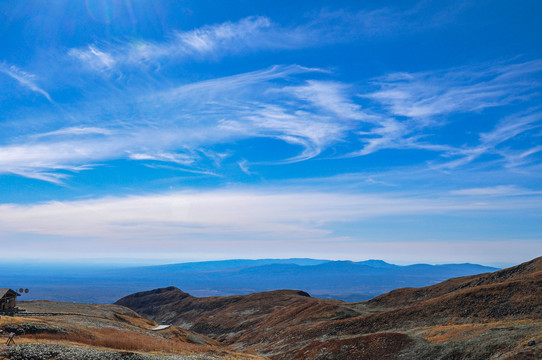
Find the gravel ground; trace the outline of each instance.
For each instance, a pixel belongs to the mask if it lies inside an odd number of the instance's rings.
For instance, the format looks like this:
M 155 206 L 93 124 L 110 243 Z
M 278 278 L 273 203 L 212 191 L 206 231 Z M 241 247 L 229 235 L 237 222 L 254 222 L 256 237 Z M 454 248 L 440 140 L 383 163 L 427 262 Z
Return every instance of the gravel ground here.
M 0 356 L 10 360 L 221 360 L 221 358 L 211 356 L 197 355 L 159 355 L 141 354 L 129 352 L 123 352 L 99 350 L 88 348 L 84 348 L 45 344 L 22 344 L 10 347 L 4 346 L 0 346 Z

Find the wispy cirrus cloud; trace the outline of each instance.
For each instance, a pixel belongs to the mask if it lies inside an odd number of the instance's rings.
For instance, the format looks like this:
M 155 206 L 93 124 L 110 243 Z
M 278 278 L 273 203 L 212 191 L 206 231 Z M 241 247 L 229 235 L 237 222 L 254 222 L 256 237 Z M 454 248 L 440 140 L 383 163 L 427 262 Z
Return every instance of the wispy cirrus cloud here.
M 129 159 L 142 161 L 151 160 L 159 161 L 168 162 L 174 163 L 182 165 L 190 165 L 194 163 L 194 157 L 186 154 L 164 153 L 157 153 L 153 154 L 145 153 L 136 153 L 130 154 L 128 156 Z
M 115 58 L 113 54 L 104 52 L 100 50 L 94 45 L 90 45 L 85 49 L 73 49 L 69 50 L 68 54 L 73 57 L 77 59 L 84 64 L 95 70 L 108 70 L 113 68 L 119 61 Z
M 311 29 L 295 28 L 284 28 L 274 23 L 267 17 L 256 16 L 244 18 L 236 22 L 227 22 L 219 24 L 206 26 L 189 31 L 178 31 L 171 34 L 169 39 L 161 42 L 137 40 L 128 43 L 108 44 L 93 44 L 85 48 L 70 49 L 68 54 L 94 69 L 107 71 L 119 66 L 151 65 L 165 59 L 173 59 L 177 61 L 190 58 L 217 58 L 230 54 L 269 49 L 284 49 L 308 46 L 312 43 L 316 34 Z
M 10 173 L 22 176 L 51 182 L 60 184 L 67 174 L 57 172 L 60 170 L 66 170 L 74 172 L 89 169 L 94 161 L 104 160 L 109 158 L 110 154 L 114 153 L 123 147 L 121 143 L 116 145 L 112 142 L 106 143 L 102 141 L 90 140 L 77 141 L 79 140 L 70 139 L 64 141 L 28 142 L 0 147 L 0 173 Z
M 311 79 L 303 83 L 287 78 L 300 73 L 325 72 L 320 69 L 308 69 L 297 66 L 279 67 L 195 83 L 153 92 L 142 101 L 152 101 L 157 109 L 148 116 L 166 122 L 159 126 L 176 135 L 182 122 L 183 131 L 191 134 L 182 151 L 196 147 L 252 137 L 271 137 L 303 149 L 301 153 L 281 162 L 294 162 L 313 158 L 347 138 L 358 138 L 349 151 L 335 155 L 339 157 L 365 156 L 386 149 L 414 149 L 434 152 L 445 157 L 432 163 L 450 169 L 466 165 L 489 153 L 508 159 L 508 164 L 519 164 L 538 152 L 536 147 L 497 150 L 488 138 L 490 133 L 480 135 L 480 144 L 457 145 L 431 141 L 454 114 L 482 112 L 490 108 L 516 104 L 531 98 L 540 87 L 539 75 L 542 71 L 542 61 L 472 66 L 413 73 L 393 73 L 374 79 L 356 99 L 352 95 L 361 85 Z M 317 12 L 305 23 L 290 27 L 281 25 L 261 16 L 246 17 L 237 21 L 204 26 L 190 31 L 176 31 L 163 41 L 143 41 L 92 44 L 85 48 L 71 49 L 69 54 L 93 69 L 109 72 L 132 66 L 158 65 L 163 60 L 176 62 L 191 59 L 217 59 L 226 55 L 262 50 L 302 48 L 336 42 L 343 37 L 353 41 L 361 36 L 373 36 L 395 29 L 410 29 L 423 11 L 423 3 L 405 12 L 390 8 L 360 11 L 353 14 L 342 10 Z M 162 146 L 158 149 L 150 147 L 147 155 L 136 147 L 128 150 L 131 159 L 175 160 L 175 156 L 162 156 L 158 154 L 174 154 L 178 144 Z M 164 120 L 166 111 L 177 114 L 174 120 Z M 286 82 L 285 86 L 270 85 L 280 79 Z M 255 91 L 261 92 L 259 97 L 252 96 Z M 427 26 L 436 26 L 441 19 Z M 228 99 L 223 95 L 228 91 Z
M 53 103 L 52 99 L 48 92 L 47 92 L 37 85 L 35 80 L 36 76 L 20 69 L 14 65 L 8 65 L 5 63 L 0 63 L 0 72 L 10 77 L 18 82 L 18 84 L 28 89 L 41 95 L 46 98 L 49 102 Z
M 529 96 L 533 90 L 540 87 L 540 81 L 525 80 L 525 76 L 540 74 L 542 70 L 542 61 L 537 60 L 522 63 L 503 65 L 463 67 L 441 71 L 414 73 L 393 73 L 376 80 L 374 84 L 381 88 L 377 91 L 362 96 L 380 103 L 393 115 L 411 118 L 425 118 L 454 113 L 480 111 L 487 108 L 506 105 Z
M 243 139 L 264 137 L 277 139 L 301 149 L 301 153 L 289 159 L 277 159 L 277 161 L 299 161 L 316 156 L 332 143 L 343 137 L 348 128 L 328 114 L 308 111 L 299 111 L 291 106 L 293 100 L 303 107 L 299 99 L 284 91 L 276 91 L 284 80 L 297 81 L 294 77 L 299 74 L 321 72 L 317 69 L 310 69 L 297 66 L 276 66 L 269 69 L 179 86 L 164 90 L 155 90 L 133 97 L 128 94 L 80 105 L 77 115 L 82 125 L 62 127 L 45 132 L 30 134 L 0 148 L 0 171 L 59 183 L 66 175 L 52 176 L 51 171 L 63 170 L 74 171 L 91 167 L 96 163 L 116 159 L 129 159 L 139 161 L 158 161 L 198 166 L 197 161 L 206 160 L 216 164 L 217 154 L 205 149 L 221 143 L 232 143 Z M 144 117 L 132 118 L 130 114 L 135 110 Z M 260 94 L 271 94 L 269 98 Z
M 91 127 L 85 127 L 79 126 L 81 127 L 69 127 L 56 130 L 49 132 L 37 134 L 33 137 L 38 138 L 46 137 L 67 136 L 72 136 L 95 135 L 110 135 L 112 131 L 108 129 L 103 128 Z
M 507 117 L 498 122 L 494 129 L 489 132 L 480 134 L 480 142 L 489 146 L 494 146 L 507 141 L 521 134 L 541 127 L 542 113 L 539 109 L 534 109 L 534 111 Z
M 307 16 L 307 22 L 291 26 L 281 25 L 264 16 L 250 16 L 238 20 L 209 25 L 186 31 L 174 31 L 163 41 L 150 41 L 136 38 L 126 42 L 106 42 L 90 44 L 85 47 L 69 49 L 68 55 L 94 70 L 107 72 L 125 67 L 158 65 L 164 61 L 177 62 L 189 60 L 218 59 L 224 56 L 266 50 L 275 50 L 298 49 L 355 41 L 361 38 L 391 34 L 397 31 L 418 29 L 422 26 L 436 26 L 437 22 L 420 21 L 421 8 L 417 7 L 406 10 L 397 8 L 383 8 L 353 12 L 342 9 L 332 11 L 322 10 Z M 451 12 L 447 10 L 446 15 L 450 18 Z
M 419 149 L 439 152 L 449 157 L 459 157 L 446 165 L 452 167 L 467 164 L 501 143 L 518 135 L 534 125 L 538 121 L 539 115 L 536 111 L 529 116 L 519 114 L 503 120 L 490 132 L 480 134 L 480 143 L 472 146 L 459 147 L 455 145 L 442 143 L 436 144 L 430 142 L 430 137 L 437 133 L 436 129 L 451 123 L 450 116 L 454 114 L 467 113 L 480 113 L 487 108 L 500 107 L 522 102 L 536 95 L 541 86 L 542 61 L 536 60 L 522 63 L 481 67 L 475 66 L 420 73 L 393 73 L 375 80 L 373 84 L 380 89 L 359 96 L 383 107 L 379 110 L 371 109 L 380 114 L 379 123 L 372 131 L 360 133 L 366 145 L 360 150 L 349 154 L 353 156 L 365 155 L 383 149 Z
M 529 156 L 534 155 L 542 150 L 540 146 L 514 142 L 514 138 L 518 136 L 540 128 L 542 125 L 542 111 L 535 109 L 528 112 L 506 117 L 498 122 L 492 130 L 479 134 L 479 144 L 471 146 L 466 146 L 459 148 L 452 148 L 448 150 L 448 155 L 457 157 L 456 159 L 439 165 L 441 167 L 451 169 L 467 164 L 479 158 L 484 155 L 491 154 L 499 156 L 509 166 L 515 166 L 526 163 Z
M 514 141 L 517 136 L 531 136 L 540 127 L 541 113 L 537 109 L 491 121 L 493 129 L 480 133 L 477 141 L 462 145 L 431 142 L 432 136 L 440 134 L 444 125 L 453 126 L 452 114 L 467 113 L 478 114 L 488 107 L 503 106 L 533 96 L 540 87 L 539 81 L 524 81 L 525 76 L 536 78 L 542 70 L 542 62 L 532 62 L 494 66 L 482 72 L 476 67 L 410 74 L 390 74 L 364 86 L 318 78 L 334 76 L 329 71 L 295 65 L 280 66 L 177 86 L 114 90 L 75 105 L 71 120 L 44 131 L 17 138 L 0 147 L 0 171 L 59 183 L 68 175 L 56 173 L 62 170 L 77 171 L 90 168 L 97 163 L 117 159 L 126 159 L 145 162 L 155 161 L 193 167 L 194 171 L 215 174 L 222 161 L 212 148 L 221 144 L 234 145 L 244 139 L 271 138 L 289 146 L 291 156 L 262 161 L 237 151 L 227 153 L 243 172 L 255 164 L 286 163 L 308 160 L 328 151 L 335 157 L 365 156 L 386 149 L 415 149 L 436 153 L 438 157 L 430 165 L 436 168 L 453 169 L 466 165 L 488 154 L 498 157 L 508 164 L 523 164 L 540 152 L 538 146 Z M 360 95 L 360 88 L 370 89 Z M 348 145 L 338 150 L 343 143 Z
M 243 159 L 239 161 L 238 160 L 237 164 L 243 173 L 250 176 L 254 174 L 250 171 L 247 160 L 245 159 Z
M 349 86 L 343 83 L 330 81 L 321 81 L 309 80 L 304 84 L 299 86 L 287 87 L 281 91 L 289 92 L 297 97 L 322 109 L 344 120 L 356 120 L 368 122 L 379 120 L 379 116 L 371 115 L 363 111 L 360 105 L 353 102 L 350 98 L 350 92 L 347 91 Z
M 449 192 L 454 195 L 473 196 L 512 196 L 535 195 L 542 195 L 542 192 L 538 191 L 534 191 L 520 188 L 514 185 L 497 185 L 499 186 L 476 188 L 471 188 L 456 190 Z

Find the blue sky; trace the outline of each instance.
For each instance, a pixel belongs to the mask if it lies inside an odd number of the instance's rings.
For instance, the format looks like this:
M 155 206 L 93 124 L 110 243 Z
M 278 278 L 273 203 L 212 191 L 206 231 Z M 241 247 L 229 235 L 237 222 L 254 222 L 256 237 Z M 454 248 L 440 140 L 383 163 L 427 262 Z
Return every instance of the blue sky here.
M 511 264 L 542 255 L 542 26 L 540 1 L 278 1 L 270 2 L 240 1 L 70 0 L 0 2 L 0 244 L 2 259 L 36 258 L 50 260 L 119 258 L 161 262 L 234 258 L 305 257 L 362 260 L 375 257 L 397 263 L 477 262 L 487 264 Z

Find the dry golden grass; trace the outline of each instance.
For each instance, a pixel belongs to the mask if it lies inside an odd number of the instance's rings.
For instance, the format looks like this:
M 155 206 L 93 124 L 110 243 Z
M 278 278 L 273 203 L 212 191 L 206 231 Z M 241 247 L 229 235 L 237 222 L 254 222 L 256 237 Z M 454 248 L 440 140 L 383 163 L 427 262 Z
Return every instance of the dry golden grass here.
M 195 353 L 208 351 L 212 347 L 187 342 L 187 336 L 180 331 L 170 331 L 164 332 L 168 338 L 162 337 L 157 334 L 147 334 L 141 333 L 149 327 L 137 327 L 134 323 L 140 325 L 149 325 L 147 321 L 132 318 L 122 319 L 120 314 L 119 323 L 127 328 L 122 330 L 108 327 L 113 321 L 108 319 L 98 320 L 103 327 L 90 327 L 82 325 L 80 321 L 85 319 L 85 316 L 77 317 L 26 317 L 16 316 L 10 317 L 4 316 L 0 317 L 0 328 L 5 325 L 40 324 L 51 326 L 60 326 L 68 332 L 52 333 L 44 333 L 18 336 L 19 340 L 44 340 L 63 341 L 108 348 L 122 350 L 159 351 L 174 353 Z
M 29 321 L 30 320 L 37 323 L 43 323 L 42 319 L 31 317 L 24 317 L 26 318 L 15 316 L 0 316 L 0 327 L 3 327 L 4 325 L 13 324 L 21 324 Z
M 518 320 L 516 321 L 501 321 L 470 324 L 451 324 L 426 327 L 420 330 L 422 338 L 434 344 L 450 341 L 458 341 L 467 340 L 478 336 L 487 331 L 494 331 L 500 329 L 518 329 L 526 327 L 542 327 L 542 322 L 538 321 L 524 320 Z
M 463 340 L 477 336 L 486 331 L 486 328 L 478 325 L 472 324 L 463 324 L 459 325 L 453 325 L 435 326 L 424 338 L 431 343 L 435 344 L 447 341 L 456 340 Z
M 209 355 L 218 357 L 222 359 L 235 360 L 264 359 L 259 356 L 237 352 L 217 342 L 202 335 L 194 334 L 184 329 L 173 326 L 165 330 L 155 332 L 150 329 L 156 326 L 155 322 L 141 318 L 137 313 L 121 306 L 109 305 L 66 304 L 64 309 L 61 303 L 35 301 L 31 304 L 26 304 L 28 308 L 32 307 L 31 311 L 47 313 L 65 313 L 57 316 L 0 316 L 0 328 L 10 325 L 18 329 L 24 329 L 28 333 L 15 337 L 16 344 L 30 344 L 34 343 L 63 345 L 73 347 L 93 348 L 102 350 L 125 351 L 143 353 L 194 355 Z M 4 339 L 0 338 L 0 344 L 8 337 L 4 332 Z
M 114 350 L 144 353 L 174 354 L 189 355 L 196 354 L 219 355 L 222 359 L 235 360 L 263 359 L 262 357 L 248 354 L 234 352 L 228 348 L 209 345 L 202 345 L 183 342 L 176 340 L 152 336 L 130 331 L 122 331 L 114 329 L 100 329 L 89 332 L 72 332 L 65 334 L 45 334 L 23 335 L 16 338 L 16 344 L 31 344 L 35 343 L 50 344 L 56 344 L 69 346 L 88 347 L 104 350 Z
M 48 340 L 68 342 L 82 344 L 97 347 L 120 350 L 143 351 L 154 351 L 170 353 L 200 353 L 209 351 L 213 347 L 187 343 L 143 334 L 136 332 L 104 328 L 99 330 L 83 332 L 72 332 L 65 334 L 46 334 L 24 335 L 20 337 L 31 340 Z

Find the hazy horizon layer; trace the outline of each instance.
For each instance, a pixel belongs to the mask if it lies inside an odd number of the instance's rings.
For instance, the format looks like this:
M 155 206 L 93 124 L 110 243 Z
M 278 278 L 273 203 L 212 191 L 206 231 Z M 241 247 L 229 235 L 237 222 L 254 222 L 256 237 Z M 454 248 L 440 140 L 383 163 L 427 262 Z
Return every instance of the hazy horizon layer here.
M 323 259 L 301 258 L 243 258 L 194 259 L 187 260 L 169 259 L 145 259 L 123 258 L 80 258 L 68 259 L 64 258 L 56 259 L 25 258 L 13 259 L 5 259 L 0 258 L 0 266 L 15 265 L 19 268 L 24 266 L 35 267 L 63 267 L 86 268 L 93 268 L 97 267 L 106 268 L 159 266 L 220 262 L 239 261 L 278 260 L 282 261 L 295 260 L 308 260 L 321 262 L 338 261 L 354 262 L 375 261 L 383 261 L 387 263 L 402 266 L 421 264 L 435 265 L 458 264 L 465 264 L 471 262 L 413 262 L 394 262 L 378 259 Z M 497 263 L 475 263 L 479 265 L 498 268 L 503 268 L 517 265 L 517 263 L 507 262 L 501 262 Z M 531 260 L 528 257 L 525 261 Z
M 158 288 L 174 286 L 197 297 L 242 295 L 257 292 L 284 289 L 295 289 L 309 292 L 312 296 L 337 299 L 353 302 L 366 300 L 400 287 L 417 287 L 431 285 L 455 277 L 494 271 L 498 269 L 474 264 L 448 264 L 438 265 L 418 264 L 403 266 L 395 265 L 379 260 L 368 260 L 359 262 L 306 259 L 280 259 L 234 260 L 184 263 L 154 266 L 141 266 L 137 267 L 96 265 L 62 265 L 50 266 L 42 264 L 0 264 L 0 271 L 5 274 L 0 287 L 11 287 L 15 289 L 30 289 L 29 294 L 24 294 L 19 300 L 46 300 L 91 303 L 112 303 L 122 297 L 136 292 Z

